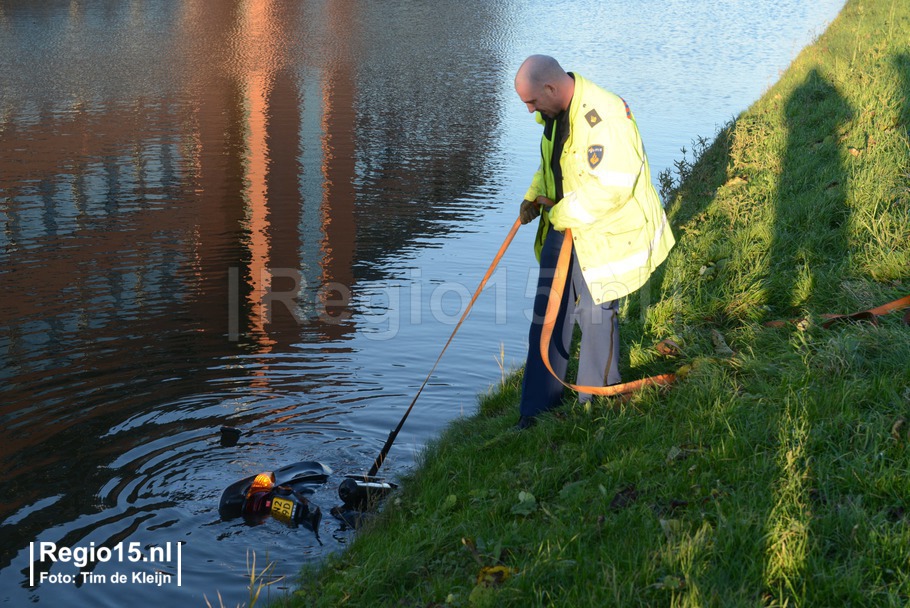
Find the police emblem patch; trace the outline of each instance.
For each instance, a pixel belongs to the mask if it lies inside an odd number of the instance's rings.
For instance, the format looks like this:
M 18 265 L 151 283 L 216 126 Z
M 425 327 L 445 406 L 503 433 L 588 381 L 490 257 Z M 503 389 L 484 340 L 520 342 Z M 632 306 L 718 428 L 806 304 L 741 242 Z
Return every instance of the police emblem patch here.
M 585 117 L 590 126 L 593 127 L 601 122 L 601 118 L 595 109 L 593 109 L 586 114 L 585 113 Z
M 600 163 L 603 157 L 604 149 L 602 145 L 593 145 L 588 147 L 587 152 L 587 156 L 590 167 L 593 169 Z

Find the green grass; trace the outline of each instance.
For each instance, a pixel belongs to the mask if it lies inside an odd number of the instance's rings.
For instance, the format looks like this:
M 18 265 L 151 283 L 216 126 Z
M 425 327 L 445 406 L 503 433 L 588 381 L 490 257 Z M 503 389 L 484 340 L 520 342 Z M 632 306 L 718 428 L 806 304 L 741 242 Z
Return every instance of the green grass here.
M 302 574 L 299 589 L 284 602 L 302 606 L 900 606 L 910 604 L 910 433 L 910 330 L 896 314 L 868 323 L 821 328 L 822 314 L 860 311 L 910 293 L 910 3 L 850 1 L 825 34 L 803 51 L 774 87 L 712 140 L 695 142 L 694 156 L 661 177 L 679 244 L 646 289 L 623 303 L 624 377 L 628 379 L 685 366 L 689 373 L 670 390 L 646 389 L 625 403 L 601 400 L 586 408 L 568 403 L 528 431 L 514 433 L 521 372 L 481 399 L 478 415 L 455 422 L 430 446 L 379 517 L 343 553 Z M 506 580 L 477 583 L 483 566 L 508 566 Z M 668 360 L 653 347 L 663 337 L 680 343 L 682 355 Z M 780 329 L 764 325 L 775 319 L 801 320 Z

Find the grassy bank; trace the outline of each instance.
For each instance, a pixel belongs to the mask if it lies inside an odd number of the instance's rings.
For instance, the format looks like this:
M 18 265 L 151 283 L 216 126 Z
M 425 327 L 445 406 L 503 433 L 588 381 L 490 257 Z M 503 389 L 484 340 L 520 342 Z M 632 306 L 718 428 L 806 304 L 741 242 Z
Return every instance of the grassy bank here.
M 910 603 L 910 474 L 910 332 L 897 313 L 871 323 L 821 326 L 822 314 L 859 311 L 910 294 L 910 2 L 851 0 L 825 34 L 804 50 L 773 88 L 711 141 L 696 144 L 693 158 L 679 162 L 677 176 L 663 176 L 679 245 L 648 287 L 648 307 L 636 296 L 623 305 L 625 379 L 684 367 L 685 379 L 669 390 L 648 389 L 624 403 L 604 399 L 584 408 L 568 404 L 528 431 L 513 433 L 520 380 L 517 374 L 482 400 L 478 415 L 454 422 L 431 447 L 379 519 L 358 535 L 349 550 L 304 576 L 289 605 L 352 606 L 652 606 L 895 606 Z M 654 345 L 668 337 L 680 346 L 676 355 L 660 355 Z M 780 328 L 765 325 L 776 319 L 796 319 Z

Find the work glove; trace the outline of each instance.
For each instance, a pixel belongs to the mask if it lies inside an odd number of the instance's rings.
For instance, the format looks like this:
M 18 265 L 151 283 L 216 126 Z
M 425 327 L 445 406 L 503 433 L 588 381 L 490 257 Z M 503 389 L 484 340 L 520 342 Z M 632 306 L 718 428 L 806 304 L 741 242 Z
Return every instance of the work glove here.
M 532 201 L 526 199 L 521 202 L 519 213 L 519 219 L 523 225 L 529 223 L 540 215 L 540 208 L 536 201 Z

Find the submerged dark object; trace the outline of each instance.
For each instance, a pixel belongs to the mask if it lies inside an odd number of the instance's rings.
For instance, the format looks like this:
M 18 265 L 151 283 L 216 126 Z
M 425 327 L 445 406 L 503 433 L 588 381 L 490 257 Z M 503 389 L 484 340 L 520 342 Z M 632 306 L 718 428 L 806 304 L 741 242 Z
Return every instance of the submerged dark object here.
M 305 494 L 311 494 L 316 487 L 326 482 L 332 470 L 324 464 L 314 461 L 305 461 L 283 467 L 272 472 L 265 472 L 242 479 L 228 486 L 222 494 L 219 506 L 219 514 L 224 521 L 242 517 L 248 523 L 256 525 L 263 522 L 270 517 L 274 518 L 291 527 L 301 525 L 316 532 L 322 516 L 321 510 L 307 499 Z
M 340 521 L 343 525 L 353 529 L 358 529 L 367 521 L 375 515 L 374 513 L 361 511 L 347 508 L 343 506 L 335 506 L 331 508 L 330 513 L 333 517 Z
M 224 426 L 220 428 L 220 442 L 222 447 L 232 447 L 236 445 L 241 435 L 241 430 L 232 427 Z
M 382 498 L 395 489 L 397 489 L 397 485 L 380 478 L 365 476 L 348 476 L 340 485 L 338 491 L 339 497 L 346 508 L 361 511 L 374 508 Z
M 374 515 L 373 511 L 378 507 L 380 501 L 399 486 L 381 478 L 368 476 L 347 476 L 339 486 L 338 493 L 344 505 L 333 507 L 330 511 L 331 515 L 350 528 L 360 528 L 362 524 Z

